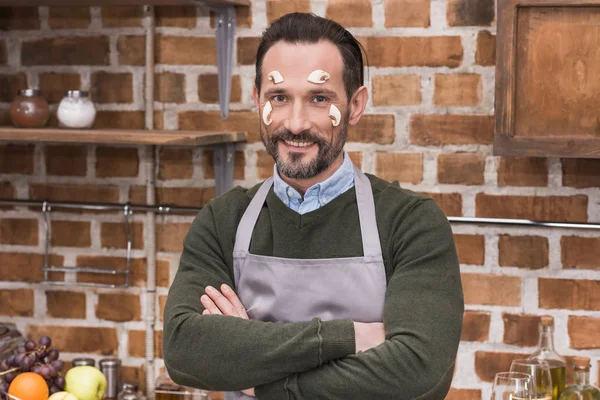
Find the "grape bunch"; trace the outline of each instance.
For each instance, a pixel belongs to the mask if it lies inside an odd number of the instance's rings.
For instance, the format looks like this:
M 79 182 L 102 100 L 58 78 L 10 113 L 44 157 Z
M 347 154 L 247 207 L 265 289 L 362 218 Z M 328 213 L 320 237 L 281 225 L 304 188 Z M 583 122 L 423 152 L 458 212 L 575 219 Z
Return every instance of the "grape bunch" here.
M 56 348 L 51 348 L 51 338 L 47 336 L 42 336 L 37 343 L 29 339 L 25 344 L 18 347 L 16 353 L 12 354 L 0 363 L 0 391 L 7 392 L 11 382 L 19 374 L 23 372 L 33 372 L 39 374 L 45 379 L 49 389 L 50 394 L 63 390 L 65 385 L 65 379 L 60 373 L 64 367 L 64 362 L 59 359 L 59 352 Z M 0 392 L 0 400 L 6 400 L 1 393 Z

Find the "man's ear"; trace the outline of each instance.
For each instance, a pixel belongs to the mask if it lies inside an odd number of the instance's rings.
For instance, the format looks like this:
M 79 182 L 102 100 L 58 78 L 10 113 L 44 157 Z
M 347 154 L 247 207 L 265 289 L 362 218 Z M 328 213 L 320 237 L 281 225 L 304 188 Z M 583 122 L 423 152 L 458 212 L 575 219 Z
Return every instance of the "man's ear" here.
M 255 85 L 253 85 L 252 97 L 257 111 L 260 111 L 260 107 L 259 94 L 257 89 Z
M 364 112 L 369 98 L 368 94 L 368 90 L 366 86 L 361 86 L 354 94 L 352 98 L 350 103 L 349 118 L 349 125 L 356 125 L 359 121 Z

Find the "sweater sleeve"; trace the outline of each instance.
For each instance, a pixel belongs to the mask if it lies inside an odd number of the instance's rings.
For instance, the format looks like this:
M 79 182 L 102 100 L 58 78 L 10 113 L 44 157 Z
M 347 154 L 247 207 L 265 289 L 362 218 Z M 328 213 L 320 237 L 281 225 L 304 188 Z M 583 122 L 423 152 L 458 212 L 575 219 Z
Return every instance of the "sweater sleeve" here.
M 165 308 L 163 350 L 165 365 L 172 379 L 179 384 L 209 390 L 241 390 L 281 379 L 288 375 L 313 369 L 326 362 L 355 352 L 354 329 L 351 320 L 322 321 L 316 318 L 309 322 L 295 323 L 276 323 L 257 321 L 217 315 L 202 315 L 203 307 L 199 300 L 206 286 L 211 285 L 218 288 L 223 282 L 233 287 L 232 270 L 227 264 L 223 255 L 210 205 L 202 209 L 195 219 L 184 241 L 184 247 L 177 273 L 170 288 Z
M 443 399 L 450 386 L 454 370 L 454 363 L 460 339 L 464 306 L 459 266 L 451 230 L 446 217 L 431 198 L 418 201 L 407 216 L 400 220 L 392 237 L 392 261 L 393 272 L 388 283 L 384 311 L 384 323 L 387 340 L 379 347 L 331 361 L 313 370 L 291 375 L 283 379 L 256 388 L 255 393 L 260 400 L 293 399 L 364 399 L 370 398 L 385 399 Z

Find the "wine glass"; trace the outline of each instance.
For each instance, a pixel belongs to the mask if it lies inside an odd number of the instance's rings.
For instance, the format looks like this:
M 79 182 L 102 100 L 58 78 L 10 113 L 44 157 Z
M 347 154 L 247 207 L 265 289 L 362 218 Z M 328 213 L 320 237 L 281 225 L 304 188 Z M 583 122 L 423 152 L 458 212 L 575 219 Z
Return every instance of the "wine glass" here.
M 519 372 L 528 374 L 532 376 L 536 387 L 536 398 L 542 400 L 552 400 L 552 381 L 548 363 L 544 361 L 521 359 L 513 360 L 510 368 L 510 372 Z
M 496 374 L 495 377 L 492 391 L 491 400 L 532 400 L 536 398 L 535 391 L 535 387 L 532 376 L 528 374 L 517 372 L 502 372 Z

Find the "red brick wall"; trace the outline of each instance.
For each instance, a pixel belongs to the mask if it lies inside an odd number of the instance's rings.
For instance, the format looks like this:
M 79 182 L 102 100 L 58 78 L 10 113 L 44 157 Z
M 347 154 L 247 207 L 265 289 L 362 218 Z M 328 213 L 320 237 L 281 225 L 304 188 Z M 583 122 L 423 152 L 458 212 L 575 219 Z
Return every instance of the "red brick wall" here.
M 494 70 L 496 19 L 493 0 L 254 0 L 251 10 L 239 10 L 230 118 L 222 122 L 218 110 L 214 21 L 206 10 L 190 7 L 157 7 L 155 126 L 166 129 L 231 129 L 248 131 L 249 144 L 237 146 L 235 182 L 249 187 L 269 175 L 273 164 L 259 140 L 257 116 L 251 101 L 254 56 L 259 37 L 268 22 L 289 11 L 309 11 L 341 21 L 358 37 L 368 51 L 370 104 L 360 125 L 350 131 L 348 149 L 354 162 L 362 169 L 433 197 L 449 216 L 503 217 L 568 221 L 600 221 L 600 160 L 494 157 L 491 146 L 494 128 Z M 507 369 L 513 356 L 531 353 L 536 345 L 538 315 L 552 314 L 556 321 L 556 347 L 565 356 L 586 355 L 592 357 L 592 383 L 600 376 L 600 236 L 592 231 L 488 226 L 454 225 L 467 309 L 451 399 L 487 399 L 494 372 Z M 54 109 L 67 89 L 90 89 L 98 108 L 97 128 L 143 128 L 144 37 L 141 8 L 41 8 L 4 9 L 0 17 L 0 124 L 10 124 L 7 110 L 17 88 L 41 87 Z M 42 278 L 43 228 L 38 211 L 5 207 L 0 209 L 0 321 L 12 322 L 29 335 L 52 334 L 67 360 L 82 352 L 97 358 L 112 354 L 123 358 L 127 375 L 143 380 L 143 314 L 146 276 L 144 253 L 146 229 L 144 215 L 134 216 L 133 237 L 132 289 L 120 290 L 44 286 L 36 283 Z M 4 145 L 0 145 L 0 197 L 107 202 L 145 202 L 145 148 L 84 145 Z M 54 264 L 123 268 L 125 233 L 119 213 L 86 213 L 58 210 L 53 214 L 52 259 Z M 214 170 L 210 150 L 183 148 L 158 149 L 158 201 L 197 207 L 214 197 Z M 182 240 L 192 219 L 188 216 L 158 217 L 157 316 L 157 345 L 162 337 L 162 311 L 170 282 L 176 270 Z M 81 281 L 111 282 L 111 277 L 81 276 Z

